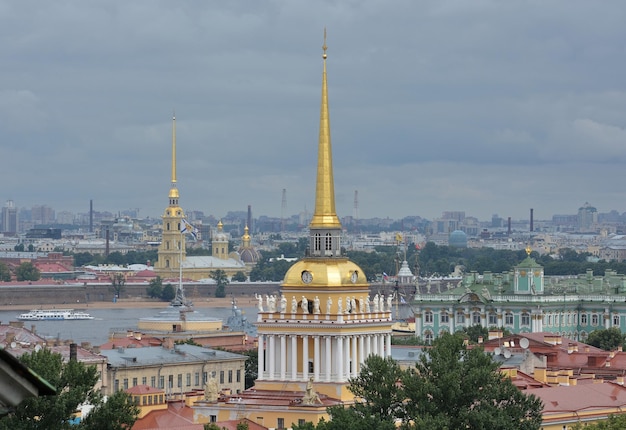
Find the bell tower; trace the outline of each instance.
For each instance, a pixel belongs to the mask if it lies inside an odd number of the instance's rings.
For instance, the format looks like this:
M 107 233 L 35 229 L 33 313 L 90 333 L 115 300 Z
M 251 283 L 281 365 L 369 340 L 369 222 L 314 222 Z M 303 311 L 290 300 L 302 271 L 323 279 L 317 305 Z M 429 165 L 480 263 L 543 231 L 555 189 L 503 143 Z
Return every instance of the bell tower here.
M 163 222 L 162 227 L 162 240 L 158 250 L 158 259 L 155 265 L 155 269 L 160 276 L 178 276 L 181 263 L 186 257 L 184 234 L 181 233 L 182 221 L 184 217 L 184 213 L 179 204 L 179 191 L 177 187 L 176 162 L 176 120 L 174 115 L 172 119 L 172 154 L 171 177 L 171 184 L 168 199 L 169 203 L 162 217 Z

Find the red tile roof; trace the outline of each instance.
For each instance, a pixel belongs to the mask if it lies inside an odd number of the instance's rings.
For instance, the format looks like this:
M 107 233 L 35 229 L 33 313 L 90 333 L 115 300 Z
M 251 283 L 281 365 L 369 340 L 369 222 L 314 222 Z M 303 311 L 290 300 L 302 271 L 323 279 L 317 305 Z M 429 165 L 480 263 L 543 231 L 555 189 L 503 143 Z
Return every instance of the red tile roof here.
M 596 409 L 617 408 L 622 408 L 626 406 L 626 387 L 610 382 L 587 384 L 572 386 L 560 386 L 548 388 L 534 389 L 527 390 L 525 394 L 532 394 L 541 399 L 544 405 L 543 413 L 545 417 L 548 413 L 592 411 Z
M 169 402 L 167 410 L 162 410 L 152 411 L 143 418 L 136 421 L 131 430 L 157 430 L 161 429 L 174 430 L 203 430 L 203 424 L 194 424 L 193 419 L 193 410 L 182 402 Z

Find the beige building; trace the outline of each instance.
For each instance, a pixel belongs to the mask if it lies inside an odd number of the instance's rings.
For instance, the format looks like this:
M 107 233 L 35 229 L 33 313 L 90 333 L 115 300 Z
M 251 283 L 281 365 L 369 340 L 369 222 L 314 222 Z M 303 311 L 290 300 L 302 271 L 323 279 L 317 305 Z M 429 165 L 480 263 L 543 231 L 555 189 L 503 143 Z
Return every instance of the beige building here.
M 242 355 L 186 344 L 175 345 L 170 341 L 161 346 L 136 348 L 119 348 L 100 352 L 108 358 L 108 370 L 105 394 L 110 394 L 119 390 L 125 390 L 139 385 L 143 385 L 164 390 L 167 396 L 175 396 L 195 390 L 204 389 L 208 381 L 214 381 L 220 390 L 236 393 L 244 390 L 246 357 Z

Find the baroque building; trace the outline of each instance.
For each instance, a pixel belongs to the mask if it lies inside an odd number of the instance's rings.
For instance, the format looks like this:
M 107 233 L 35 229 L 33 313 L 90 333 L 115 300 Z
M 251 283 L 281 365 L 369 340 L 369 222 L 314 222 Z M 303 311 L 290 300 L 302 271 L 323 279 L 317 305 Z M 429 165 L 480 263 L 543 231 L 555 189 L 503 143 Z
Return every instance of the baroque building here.
M 270 428 L 288 428 L 293 424 L 316 423 L 324 416 L 328 420 L 327 406 L 353 403 L 354 397 L 348 390 L 348 378 L 356 377 L 364 360 L 370 355 L 391 356 L 391 298 L 385 299 L 377 294 L 372 301 L 369 296 L 369 285 L 361 268 L 342 254 L 340 239 L 342 228 L 335 209 L 335 201 L 326 71 L 326 44 L 324 40 L 321 109 L 319 135 L 315 211 L 309 226 L 309 243 L 307 256 L 297 262 L 286 272 L 279 296 L 258 296 L 257 332 L 258 336 L 258 377 L 254 387 L 236 395 L 222 395 L 212 401 L 202 401 L 195 404 L 194 422 L 219 422 L 245 418 Z
M 513 333 L 524 333 L 547 332 L 584 341 L 592 330 L 616 327 L 626 331 L 626 277 L 608 269 L 603 276 L 594 276 L 592 271 L 575 277 L 558 277 L 546 279 L 542 266 L 530 257 L 530 248 L 526 248 L 528 257 L 515 267 L 513 271 L 500 274 L 486 272 L 481 275 L 474 272 L 467 274 L 457 284 L 437 285 L 437 291 L 432 291 L 434 287 L 429 284 L 424 291 L 418 290 L 411 305 L 415 314 L 416 335 L 429 342 L 443 332 L 454 332 L 476 325 L 491 329 L 503 328 Z
M 212 240 L 212 256 L 186 256 L 186 234 L 192 234 L 194 228 L 187 223 L 184 212 L 179 203 L 180 194 L 177 185 L 176 144 L 176 134 L 175 117 L 173 117 L 172 136 L 172 153 L 171 184 L 168 197 L 169 203 L 162 217 L 162 239 L 158 249 L 158 259 L 154 266 L 155 273 L 163 278 L 184 278 L 194 280 L 207 279 L 211 277 L 211 273 L 219 269 L 224 271 L 229 277 L 240 271 L 247 275 L 252 268 L 244 264 L 236 252 L 229 253 L 228 247 L 229 237 L 222 230 L 221 222 L 217 225 L 218 230 Z

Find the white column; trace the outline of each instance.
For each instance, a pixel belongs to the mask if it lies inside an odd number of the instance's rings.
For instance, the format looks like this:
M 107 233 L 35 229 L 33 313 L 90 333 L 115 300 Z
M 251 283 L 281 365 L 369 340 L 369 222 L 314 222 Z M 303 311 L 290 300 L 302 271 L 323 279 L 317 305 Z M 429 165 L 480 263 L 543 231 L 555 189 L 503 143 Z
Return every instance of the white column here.
M 386 339 L 386 353 L 385 357 L 391 357 L 391 336 L 392 335 L 389 334 L 385 335 Z
M 358 345 L 359 349 L 358 348 L 359 359 L 359 363 L 361 366 L 365 359 L 365 350 L 364 345 L 366 336 L 362 335 L 359 336 L 359 341 Z
M 286 335 L 280 335 L 280 352 L 279 350 L 280 358 L 280 376 L 281 380 L 285 380 L 286 378 L 286 366 L 287 362 L 286 345 Z
M 376 334 L 372 334 L 372 347 L 371 354 L 376 355 L 378 355 L 378 335 Z
M 379 334 L 379 353 L 380 357 L 384 358 L 386 357 L 385 350 L 385 337 L 383 334 Z
M 352 369 L 352 377 L 357 377 L 358 375 L 358 370 L 359 366 L 357 350 L 359 341 L 359 336 L 352 336 Z
M 262 334 L 258 335 L 258 379 L 263 380 L 264 378 L 264 336 L 265 335 Z
M 331 352 L 331 337 L 326 335 L 325 340 L 325 374 L 326 372 L 325 378 L 326 382 L 330 382 L 331 380 L 331 369 L 332 365 Z
M 366 351 L 364 359 L 368 357 L 372 354 L 372 335 L 370 334 L 369 333 L 366 337 Z
M 308 372 L 309 366 L 308 340 L 308 336 L 304 335 L 303 337 L 302 335 L 302 370 L 303 380 L 307 381 L 309 378 Z
M 343 376 L 344 380 L 347 380 L 350 376 L 350 358 L 351 354 L 350 349 L 350 336 L 345 336 L 344 339 L 344 366 L 343 368 L 344 372 Z
M 337 336 L 336 339 L 336 346 L 337 350 L 335 356 L 337 368 L 336 377 L 336 381 L 344 381 L 344 375 L 343 371 L 345 359 L 344 354 L 344 340 L 343 336 Z
M 297 381 L 297 340 L 298 336 L 296 335 L 291 335 L 291 368 L 292 366 L 291 373 L 291 379 L 295 381 L 296 379 Z
M 320 340 L 319 336 L 314 336 L 314 379 L 316 382 L 320 380 L 319 375 L 320 377 L 320 367 L 321 363 L 320 356 Z
M 275 335 L 269 335 L 269 349 L 268 347 L 269 352 L 268 375 L 268 379 L 272 381 L 275 377 L 275 351 L 276 353 L 275 346 Z

